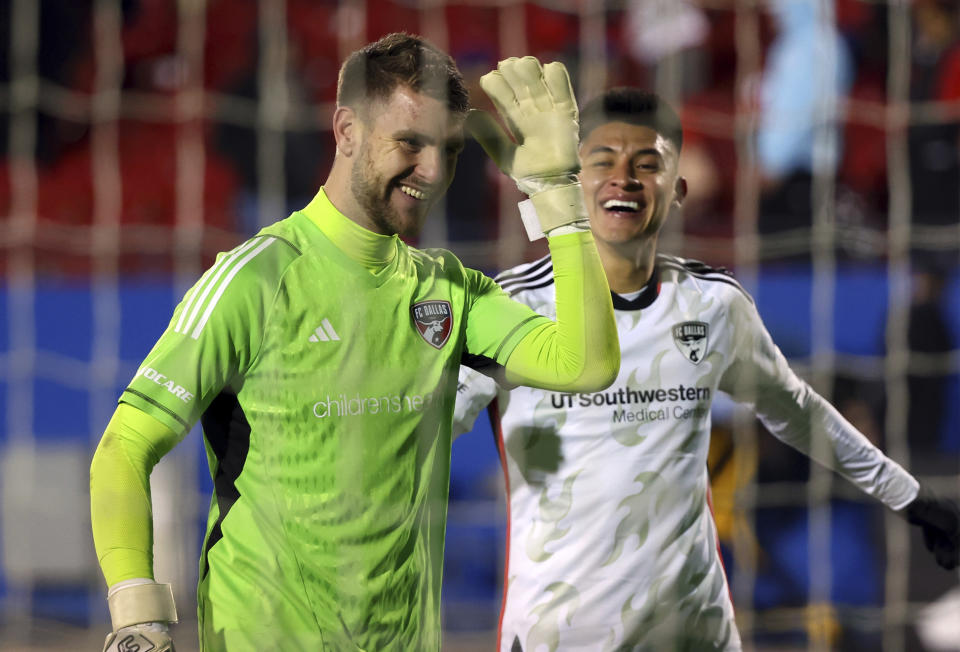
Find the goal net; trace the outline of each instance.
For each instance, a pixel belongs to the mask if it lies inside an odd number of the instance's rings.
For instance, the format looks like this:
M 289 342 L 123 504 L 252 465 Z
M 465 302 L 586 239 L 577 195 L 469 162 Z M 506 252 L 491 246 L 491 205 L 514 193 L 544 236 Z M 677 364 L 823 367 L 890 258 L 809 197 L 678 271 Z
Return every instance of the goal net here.
M 334 155 L 331 126 L 338 66 L 348 52 L 393 30 L 419 33 L 455 57 L 478 105 L 485 101 L 476 80 L 504 57 L 530 55 L 566 63 L 581 103 L 613 85 L 636 85 L 656 91 L 681 111 L 685 128 L 681 170 L 691 189 L 681 214 L 664 226 L 659 250 L 730 268 L 754 297 L 769 330 L 796 370 L 863 432 L 932 489 L 956 500 L 960 494 L 960 287 L 960 10 L 950 0 L 355 0 L 96 0 L 90 3 L 10 0 L 0 7 L 3 40 L 0 61 L 0 315 L 0 648 L 43 649 L 100 640 L 109 622 L 89 525 L 88 462 L 121 391 L 166 325 L 173 307 L 216 255 L 307 203 L 322 183 Z M 956 649 L 960 644 L 958 577 L 936 567 L 917 532 L 840 478 L 775 441 L 742 408 L 722 401 L 715 407 L 710 469 L 716 522 L 746 649 Z M 444 588 L 445 650 L 492 648 L 502 587 L 505 511 L 500 467 L 487 422 L 455 442 Z M 428 221 L 418 245 L 445 247 L 489 274 L 545 254 L 542 243 L 528 243 L 516 211 L 517 192 L 474 143 L 467 143 L 447 197 Z M 157 579 L 173 582 L 189 628 L 200 545 L 211 488 L 199 432 L 195 432 L 158 466 L 153 478 Z M 195 634 L 179 634 L 178 647 L 195 645 Z

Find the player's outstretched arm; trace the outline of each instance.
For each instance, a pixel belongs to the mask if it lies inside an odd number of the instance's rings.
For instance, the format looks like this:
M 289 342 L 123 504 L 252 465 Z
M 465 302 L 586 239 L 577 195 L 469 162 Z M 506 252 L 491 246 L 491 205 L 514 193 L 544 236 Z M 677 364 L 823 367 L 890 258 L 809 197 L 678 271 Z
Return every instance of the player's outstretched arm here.
M 149 476 L 154 466 L 182 437 L 163 424 L 135 407 L 121 403 L 109 423 L 94 455 L 90 472 L 91 521 L 98 560 L 109 587 L 108 598 L 113 631 L 107 637 L 104 650 L 154 649 L 161 651 L 174 650 L 166 625 L 177 620 L 170 585 L 155 583 L 153 579 L 153 558 L 152 515 Z
M 557 322 L 533 329 L 516 347 L 506 363 L 506 377 L 509 382 L 563 391 L 595 391 L 610 385 L 616 377 L 621 359 L 608 284 L 590 231 L 582 190 L 576 175 L 580 169 L 578 150 L 578 110 L 566 68 L 558 61 L 541 66 L 536 58 L 528 57 L 501 60 L 497 69 L 483 76 L 479 83 L 496 107 L 511 135 L 507 135 L 489 114 L 476 110 L 468 116 L 467 127 L 501 169 L 515 180 L 519 189 L 530 196 L 530 206 L 521 211 L 530 237 L 546 234 L 552 254 L 556 292 Z
M 828 402 L 794 374 L 762 323 L 755 307 L 742 297 L 730 304 L 737 327 L 736 361 L 724 374 L 719 387 L 741 402 L 753 405 L 757 415 L 774 436 L 825 466 L 834 470 L 908 520 L 922 529 L 925 543 L 940 565 L 948 569 L 956 568 L 960 562 L 960 514 L 955 504 L 937 496 L 925 488 L 909 473 L 875 446 Z
M 519 342 L 505 365 L 507 382 L 565 392 L 589 392 L 604 389 L 614 382 L 619 370 L 620 352 L 610 293 L 602 267 L 590 236 L 586 233 L 551 238 L 550 246 L 554 268 L 557 320 L 537 326 Z

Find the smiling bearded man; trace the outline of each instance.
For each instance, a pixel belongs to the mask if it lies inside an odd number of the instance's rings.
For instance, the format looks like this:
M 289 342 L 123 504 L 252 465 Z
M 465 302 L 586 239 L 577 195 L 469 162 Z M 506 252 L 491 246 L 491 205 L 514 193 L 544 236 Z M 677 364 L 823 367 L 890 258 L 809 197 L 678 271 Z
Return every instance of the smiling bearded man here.
M 448 188 L 462 144 L 468 93 L 451 58 L 416 36 L 394 33 L 353 53 L 342 66 L 332 128 L 338 149 L 327 181 L 307 207 L 270 226 L 218 259 L 179 303 L 167 328 L 125 391 L 91 464 L 91 508 L 95 545 L 106 581 L 113 628 L 104 648 L 117 652 L 135 649 L 172 650 L 168 624 L 176 620 L 170 587 L 154 582 L 149 474 L 155 464 L 201 420 L 214 488 L 200 564 L 198 609 L 201 650 L 231 650 L 440 650 L 440 594 L 450 459 L 451 423 L 458 368 L 463 361 L 507 379 L 570 392 L 603 389 L 617 374 L 619 354 L 610 295 L 588 225 L 577 173 L 577 109 L 565 68 L 528 57 L 500 62 L 494 92 L 519 145 L 498 163 L 539 188 L 534 197 L 560 274 L 556 322 L 509 298 L 490 278 L 464 267 L 450 251 L 410 248 L 399 236 L 417 236 L 429 210 Z M 170 390 L 153 380 L 169 378 Z

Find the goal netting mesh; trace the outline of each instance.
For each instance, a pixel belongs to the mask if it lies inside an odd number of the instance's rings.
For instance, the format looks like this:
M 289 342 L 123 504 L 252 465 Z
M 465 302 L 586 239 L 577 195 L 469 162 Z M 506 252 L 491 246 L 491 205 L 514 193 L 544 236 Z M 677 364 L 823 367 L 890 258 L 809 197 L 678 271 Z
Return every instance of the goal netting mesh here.
M 0 5 L 0 145 L 0 649 L 61 649 L 70 644 L 96 645 L 108 626 L 103 587 L 89 532 L 87 466 L 119 393 L 163 328 L 175 303 L 215 256 L 306 203 L 323 180 L 334 154 L 330 126 L 339 62 L 365 42 L 397 29 L 421 34 L 455 56 L 477 101 L 483 99 L 476 80 L 504 57 L 528 55 L 566 62 L 581 102 L 616 84 L 653 88 L 681 110 L 686 131 L 681 166 L 691 188 L 681 217 L 666 225 L 659 249 L 730 268 L 754 296 L 773 337 L 798 371 L 870 438 L 937 492 L 956 499 L 960 490 L 960 287 L 960 12 L 952 0 L 385 0 L 8 0 Z M 844 481 L 773 440 L 743 409 L 722 402 L 716 407 L 710 466 L 716 516 L 742 637 L 747 649 L 960 649 L 958 576 L 936 568 L 916 532 Z M 485 422 L 455 443 L 444 591 L 446 649 L 491 649 L 500 604 L 505 509 L 496 454 Z M 544 253 L 526 240 L 516 210 L 517 192 L 471 142 L 444 203 L 429 219 L 419 245 L 448 247 L 470 266 L 492 273 Z M 211 487 L 197 431 L 154 472 L 157 578 L 174 582 L 189 632 L 197 558 Z M 196 634 L 179 634 L 178 648 L 193 649 Z

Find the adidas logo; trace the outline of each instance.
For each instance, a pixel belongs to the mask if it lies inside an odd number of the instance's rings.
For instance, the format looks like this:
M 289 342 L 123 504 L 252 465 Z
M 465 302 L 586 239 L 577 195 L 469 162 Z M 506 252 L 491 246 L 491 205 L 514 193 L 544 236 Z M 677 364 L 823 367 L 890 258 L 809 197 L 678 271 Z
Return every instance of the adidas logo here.
M 315 330 L 313 335 L 312 335 L 307 339 L 311 342 L 330 341 L 339 341 L 340 338 L 329 321 L 326 317 Z

